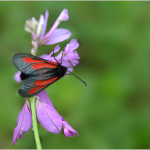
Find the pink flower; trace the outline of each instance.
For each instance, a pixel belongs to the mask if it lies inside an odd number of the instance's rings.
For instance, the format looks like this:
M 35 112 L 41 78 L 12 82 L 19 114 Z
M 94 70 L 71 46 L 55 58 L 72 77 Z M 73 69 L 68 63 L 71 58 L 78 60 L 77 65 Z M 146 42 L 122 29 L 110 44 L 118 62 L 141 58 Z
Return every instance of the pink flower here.
M 68 14 L 68 10 L 66 9 L 62 10 L 62 11 L 59 16 L 56 20 L 54 24 L 50 30 L 44 35 L 46 27 L 47 21 L 48 20 L 45 20 L 43 28 L 39 39 L 39 43 L 41 43 L 43 45 L 50 45 L 58 43 L 63 41 L 67 39 L 71 36 L 71 32 L 67 29 L 59 28 L 58 30 L 57 28 L 61 21 L 67 21 L 69 18 Z
M 64 55 L 63 59 L 71 62 L 72 66 L 74 66 L 79 63 L 78 59 L 80 59 L 79 55 L 78 55 L 77 51 L 75 51 L 79 46 L 79 42 L 78 44 L 77 39 L 72 39 L 69 44 L 68 43 L 64 49 L 65 57 Z
M 77 131 L 72 128 L 64 119 L 63 117 L 59 115 L 59 114 L 54 107 L 52 103 L 45 90 L 44 90 L 38 94 L 37 97 L 38 97 L 36 100 L 37 105 L 36 109 L 37 117 L 38 120 L 45 129 L 55 134 L 60 134 L 61 132 L 62 127 L 63 127 L 65 136 L 68 137 L 72 134 L 73 138 L 76 133 L 78 135 Z M 13 145 L 15 145 L 15 143 L 20 137 L 22 140 L 23 136 L 22 134 L 26 134 L 30 129 L 32 126 L 32 118 L 30 106 L 30 103 L 27 99 L 23 107 L 18 116 L 17 121 L 17 126 L 14 131 L 13 140 Z
M 46 59 L 46 60 L 50 60 L 51 61 L 56 62 L 56 60 L 60 63 L 61 63 L 62 66 L 64 66 L 68 67 L 68 69 L 70 71 L 72 72 L 73 70 L 73 68 L 69 68 L 69 67 L 73 66 L 77 66 L 75 65 L 79 64 L 79 59 L 80 59 L 79 55 L 76 50 L 79 46 L 79 42 L 78 44 L 77 39 L 73 39 L 70 41 L 71 42 L 67 44 L 63 51 L 61 51 L 57 56 L 56 55 L 54 60 L 54 57 L 51 56 L 52 54 L 58 52 L 60 48 L 58 44 L 54 49 L 49 55 L 44 54 L 40 57 Z M 70 72 L 67 71 L 66 75 L 67 74 Z
M 67 21 L 69 18 L 68 14 L 68 10 L 67 9 L 63 9 L 59 16 L 56 20 L 54 24 L 50 30 L 45 34 L 47 23 L 49 13 L 47 9 L 45 13 L 45 18 L 42 14 L 40 17 L 39 21 L 35 21 L 37 20 L 34 18 L 27 20 L 25 26 L 25 30 L 30 33 L 31 33 L 32 37 L 32 45 L 34 45 L 34 47 L 38 47 L 40 45 L 50 45 L 58 43 L 63 41 L 67 39 L 71 36 L 71 32 L 67 29 L 59 28 L 58 30 L 57 28 L 61 21 Z M 33 50 L 34 49 L 30 50 L 33 51 Z
M 62 126 L 64 129 L 64 133 L 68 138 L 70 135 L 70 134 L 74 137 L 75 133 L 76 134 L 78 135 L 77 131 L 72 128 L 65 120 L 62 116 L 61 117 L 55 109 L 52 103 L 45 90 L 44 90 L 38 94 L 37 95 L 40 99 L 39 101 L 38 99 L 37 110 L 37 116 L 38 120 L 45 129 L 53 133 L 57 134 L 61 133 Z

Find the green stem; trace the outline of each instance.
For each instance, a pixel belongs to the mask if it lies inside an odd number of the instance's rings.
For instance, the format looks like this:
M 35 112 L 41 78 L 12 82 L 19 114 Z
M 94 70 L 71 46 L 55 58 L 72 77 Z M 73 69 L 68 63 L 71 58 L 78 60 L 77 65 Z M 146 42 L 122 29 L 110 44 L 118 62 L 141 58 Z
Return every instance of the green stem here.
M 29 99 L 31 103 L 32 118 L 33 124 L 33 128 L 35 140 L 37 148 L 38 149 L 42 149 L 40 140 L 38 130 L 37 121 L 36 112 L 36 108 L 35 103 L 36 97 L 33 97 L 29 98 Z
M 35 47 L 34 46 L 32 55 L 36 55 L 37 51 L 37 47 Z

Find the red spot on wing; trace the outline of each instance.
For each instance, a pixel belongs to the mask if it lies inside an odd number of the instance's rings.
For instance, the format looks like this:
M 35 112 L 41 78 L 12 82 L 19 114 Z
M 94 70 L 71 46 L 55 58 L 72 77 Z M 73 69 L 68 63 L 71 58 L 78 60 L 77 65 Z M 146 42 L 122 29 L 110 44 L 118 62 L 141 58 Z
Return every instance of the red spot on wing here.
M 57 77 L 53 77 L 53 78 L 46 80 L 39 80 L 35 81 L 35 86 L 41 86 L 46 85 L 53 82 L 57 79 L 59 78 Z
M 32 67 L 34 70 L 44 68 L 58 68 L 56 67 L 58 66 L 47 63 L 35 63 L 37 64 L 32 64 Z
M 35 60 L 29 57 L 23 57 L 25 58 L 21 59 L 27 63 L 31 63 L 34 70 L 44 68 L 57 68 L 58 64 L 54 62 L 48 61 L 47 62 L 49 63 L 46 63 L 42 60 Z
M 24 57 L 22 60 L 28 63 L 44 63 L 44 61 L 42 60 L 35 60 L 29 57 Z
M 29 94 L 33 94 L 34 93 L 38 90 L 47 86 L 48 85 L 44 85 L 42 86 L 33 88 L 29 91 L 28 92 Z

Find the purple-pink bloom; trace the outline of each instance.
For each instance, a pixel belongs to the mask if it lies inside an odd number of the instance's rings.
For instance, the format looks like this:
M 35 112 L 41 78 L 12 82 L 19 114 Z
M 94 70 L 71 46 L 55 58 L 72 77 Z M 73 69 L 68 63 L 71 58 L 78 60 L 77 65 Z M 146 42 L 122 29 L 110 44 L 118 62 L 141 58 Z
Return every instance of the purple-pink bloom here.
M 70 134 L 74 137 L 75 133 L 76 134 L 78 135 L 77 131 L 72 128 L 65 120 L 62 116 L 61 117 L 55 109 L 50 99 L 45 90 L 44 90 L 38 94 L 37 95 L 40 99 L 39 101 L 38 99 L 37 110 L 37 116 L 38 120 L 45 129 L 53 133 L 57 134 L 61 133 L 62 126 L 64 129 L 64 134 L 65 134 L 67 138 L 68 136 L 69 138 Z
M 79 63 L 78 59 L 80 59 L 79 55 L 78 55 L 77 51 L 75 51 L 79 46 L 79 42 L 78 44 L 77 39 L 72 39 L 69 44 L 68 43 L 64 49 L 65 57 L 64 55 L 63 59 L 71 62 L 72 66 L 74 66 Z
M 34 47 L 38 47 L 40 45 L 50 45 L 58 43 L 63 41 L 67 39 L 71 36 L 71 32 L 67 29 L 59 28 L 58 30 L 57 28 L 61 21 L 67 21 L 69 18 L 68 14 L 68 10 L 66 9 L 62 10 L 62 11 L 59 16 L 56 20 L 54 24 L 50 30 L 45 34 L 45 33 L 46 30 L 48 17 L 49 13 L 47 9 L 45 13 L 45 18 L 44 15 L 41 15 L 39 21 L 35 21 L 37 20 L 34 18 L 27 20 L 25 26 L 25 30 L 30 33 L 31 33 L 32 37 L 32 45 L 34 45 Z M 33 51 L 33 49 L 30 50 Z
M 39 43 L 41 43 L 41 45 L 49 45 L 58 43 L 63 41 L 67 39 L 71 36 L 71 32 L 67 29 L 59 28 L 58 30 L 57 28 L 61 21 L 67 21 L 69 18 L 68 14 L 68 10 L 67 9 L 63 9 L 59 16 L 56 20 L 54 24 L 50 30 L 49 29 L 48 33 L 45 34 L 46 25 L 47 25 L 47 20 L 45 20 L 44 24 L 45 26 L 44 26 L 39 39 Z M 47 13 L 47 17 L 48 17 L 48 13 L 47 12 L 49 11 L 45 12 Z M 46 14 L 45 15 L 46 17 Z
M 77 131 L 72 128 L 65 120 L 56 110 L 53 105 L 45 90 L 44 90 L 38 94 L 37 93 L 36 105 L 37 103 L 36 108 L 37 118 L 38 120 L 44 128 L 50 132 L 57 134 L 60 134 L 61 132 L 62 127 L 63 127 L 65 136 L 68 137 L 72 134 L 73 138 L 76 133 L 78 135 Z M 32 125 L 32 117 L 31 112 L 30 103 L 27 99 L 23 107 L 18 116 L 17 121 L 17 126 L 14 131 L 13 140 L 13 145 L 15 145 L 15 143 L 20 137 L 22 140 L 23 136 L 22 134 L 26 134 L 30 129 Z
M 76 50 L 79 46 L 79 42 L 78 44 L 77 39 L 73 39 L 69 42 L 71 43 L 68 43 L 62 52 L 56 56 L 56 59 L 61 61 L 62 54 L 63 54 L 63 58 L 62 65 L 67 67 L 70 66 L 74 66 L 79 63 L 78 59 L 80 59 L 80 58 Z M 69 61 L 69 65 L 68 63 Z
M 79 59 L 80 59 L 79 55 L 76 50 L 79 46 L 79 42 L 78 44 L 77 39 L 73 39 L 70 41 L 71 42 L 67 44 L 63 51 L 61 51 L 56 57 L 55 55 L 55 59 L 51 56 L 54 52 L 54 54 L 59 51 L 60 48 L 58 44 L 54 49 L 49 55 L 43 54 L 41 57 L 47 60 L 49 60 L 55 62 L 56 62 L 56 60 L 60 63 L 61 63 L 62 66 L 71 67 L 71 66 L 75 66 L 79 63 Z M 71 71 L 72 73 L 73 69 L 74 68 L 68 68 L 69 71 Z M 67 74 L 70 72 L 67 71 L 66 75 Z
M 21 138 L 22 140 L 23 136 L 22 134 L 26 134 L 30 129 L 32 125 L 32 119 L 30 107 L 28 102 L 27 99 L 23 107 L 18 116 L 17 121 L 17 126 L 14 130 L 13 141 L 13 145 L 15 145 L 15 143 L 17 140 L 17 139 Z

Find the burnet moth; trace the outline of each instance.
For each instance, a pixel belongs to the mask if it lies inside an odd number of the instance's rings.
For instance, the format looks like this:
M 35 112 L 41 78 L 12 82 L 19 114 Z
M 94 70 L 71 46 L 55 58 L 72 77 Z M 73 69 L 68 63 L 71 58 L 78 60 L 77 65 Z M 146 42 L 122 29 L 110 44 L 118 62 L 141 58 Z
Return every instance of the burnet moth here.
M 19 95 L 23 97 L 31 97 L 36 95 L 46 88 L 47 87 L 55 82 L 65 75 L 67 71 L 68 71 L 80 80 L 87 86 L 87 84 L 82 80 L 74 74 L 68 70 L 69 66 L 68 68 L 64 66 L 61 65 L 62 61 L 60 64 L 55 58 L 56 62 L 49 61 L 33 55 L 22 53 L 17 53 L 19 54 L 15 54 L 12 58 L 12 60 L 16 68 L 21 71 L 21 73 L 20 77 L 23 81 L 21 85 L 21 89 L 18 90 Z M 76 66 L 78 66 L 83 65 L 82 63 Z M 73 67 L 77 67 L 75 66 L 73 66 Z

